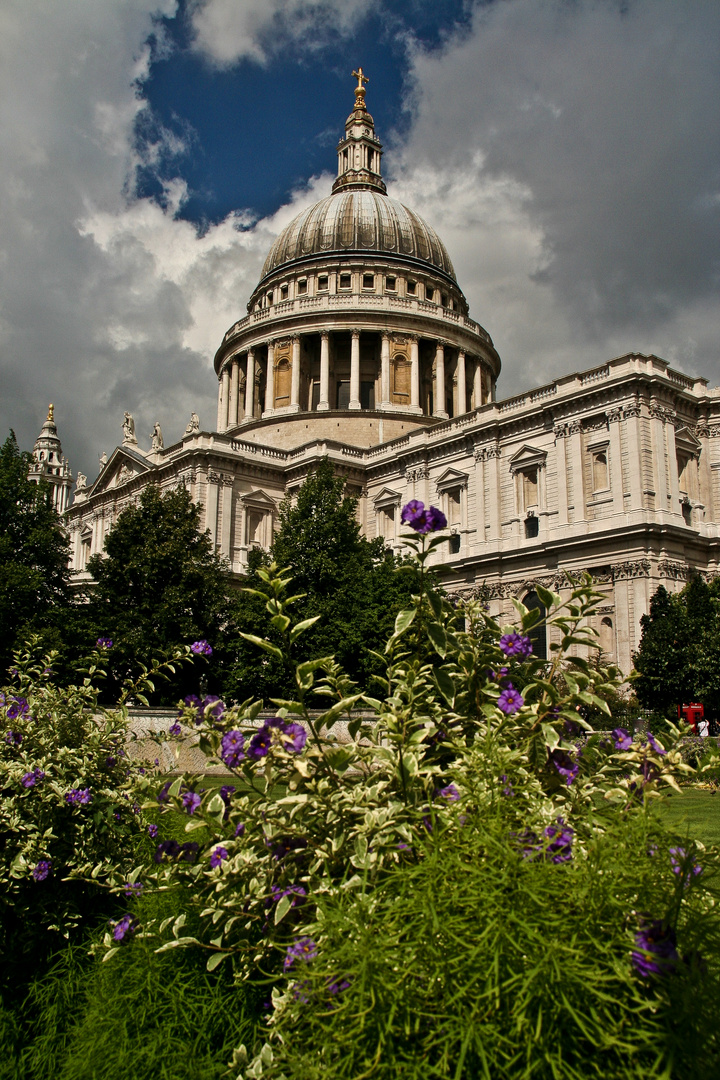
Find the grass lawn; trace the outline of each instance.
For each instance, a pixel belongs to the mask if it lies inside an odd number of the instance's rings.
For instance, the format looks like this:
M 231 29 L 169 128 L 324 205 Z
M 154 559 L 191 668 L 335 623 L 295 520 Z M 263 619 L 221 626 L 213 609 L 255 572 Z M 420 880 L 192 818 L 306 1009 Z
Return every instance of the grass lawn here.
M 663 815 L 667 824 L 682 835 L 687 835 L 708 845 L 720 845 L 720 795 L 710 791 L 686 788 L 682 795 L 672 794 L 657 804 L 657 811 Z

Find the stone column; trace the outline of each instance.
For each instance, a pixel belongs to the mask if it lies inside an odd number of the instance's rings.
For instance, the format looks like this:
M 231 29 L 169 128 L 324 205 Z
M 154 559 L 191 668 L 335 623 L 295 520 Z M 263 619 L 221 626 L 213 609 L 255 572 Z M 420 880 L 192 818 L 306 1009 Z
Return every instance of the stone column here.
M 420 383 L 419 360 L 419 344 L 417 336 L 413 335 L 410 338 L 411 385 L 411 408 L 416 409 L 420 409 Z
M 578 523 L 587 519 L 584 477 L 584 459 L 583 430 L 581 421 L 573 421 L 568 425 L 569 441 L 569 447 L 566 446 L 566 454 L 569 448 L 568 459 L 571 471 L 573 518 L 573 522 Z
M 245 413 L 245 420 L 251 420 L 254 415 L 255 368 L 255 360 L 254 351 L 251 347 L 247 354 L 246 379 L 244 411 Z
M 351 357 L 350 394 L 349 409 L 358 410 L 361 408 L 360 396 L 360 329 L 352 329 Z
M 231 362 L 230 375 L 230 388 L 227 427 L 233 427 L 237 425 L 238 413 L 238 396 L 239 374 L 239 361 L 236 356 Z
M 622 411 L 618 408 L 608 410 L 609 443 L 607 459 L 607 464 L 609 475 L 609 481 L 613 502 L 613 512 L 620 514 L 624 512 L 624 496 L 622 470 L 622 450 L 621 437 Z
M 217 420 L 216 428 L 218 432 L 222 430 L 222 420 L 223 400 L 222 391 L 223 387 L 221 375 L 218 380 L 218 397 Z
M 219 478 L 208 471 L 207 481 L 205 510 L 206 514 L 205 526 L 210 532 L 210 537 L 213 550 L 215 550 L 217 538 L 218 498 Z
M 381 337 L 381 404 L 384 405 L 390 404 L 391 399 L 390 392 L 390 341 L 388 331 L 383 331 Z
M 556 426 L 554 431 L 555 437 L 555 446 L 557 497 L 557 524 L 559 527 L 568 525 L 568 492 L 566 452 L 566 428 L 563 424 Z
M 265 407 L 263 415 L 272 416 L 274 409 L 274 341 L 269 341 L 267 347 L 266 381 L 265 400 Z
M 489 527 L 486 537 L 489 540 L 499 540 L 501 536 L 500 509 L 501 502 L 500 465 L 500 458 L 501 452 L 499 446 L 488 446 L 486 451 L 488 490 L 489 505 L 486 507 Z
M 229 391 L 230 379 L 227 365 L 222 371 L 221 386 L 221 404 L 219 412 L 219 416 L 218 431 L 224 431 L 228 428 L 229 405 Z
M 482 367 L 478 359 L 476 361 L 473 376 L 473 386 L 474 408 L 476 409 L 480 408 L 483 403 L 482 398 Z
M 440 418 L 447 419 L 448 415 L 445 406 L 445 377 L 444 354 L 444 342 L 438 341 L 436 345 L 435 368 L 436 366 L 435 389 L 435 395 L 433 415 Z
M 320 353 L 320 390 L 317 411 L 326 411 L 330 408 L 329 401 L 329 331 L 321 330 Z
M 224 478 L 222 489 L 221 526 L 220 543 L 219 541 L 220 553 L 230 561 L 231 552 L 230 548 L 231 542 L 231 535 L 233 512 L 233 487 L 231 478 Z
M 486 515 L 485 498 L 485 448 L 476 448 L 474 452 L 475 466 L 475 532 L 477 544 L 484 544 L 486 540 L 486 524 L 485 519 Z
M 457 365 L 457 408 L 456 415 L 461 415 L 467 412 L 467 407 L 465 352 L 461 350 L 458 352 Z
M 291 380 L 291 408 L 297 411 L 300 407 L 300 402 L 299 398 L 300 390 L 300 336 L 295 336 L 292 340 L 292 357 Z
M 675 429 L 673 424 L 670 420 L 665 426 L 666 437 L 667 441 L 667 458 L 669 475 L 670 507 L 672 513 L 679 515 L 682 513 L 680 499 L 677 453 L 675 438 Z M 692 494 L 688 491 L 688 495 L 692 498 Z

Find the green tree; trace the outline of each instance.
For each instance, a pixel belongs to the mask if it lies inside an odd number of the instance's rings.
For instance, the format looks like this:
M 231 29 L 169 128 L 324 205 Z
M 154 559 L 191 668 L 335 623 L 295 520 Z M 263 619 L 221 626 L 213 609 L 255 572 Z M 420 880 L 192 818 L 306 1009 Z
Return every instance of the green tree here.
M 649 613 L 641 618 L 642 635 L 638 650 L 634 656 L 634 664 L 637 677 L 633 684 L 638 699 L 643 706 L 663 712 L 667 712 L 692 697 L 692 683 L 688 660 L 689 631 L 685 598 L 682 594 L 672 595 L 661 585 L 651 599 Z
M 111 655 L 112 689 L 141 663 L 147 665 L 151 657 L 170 651 L 173 647 L 205 638 L 216 649 L 227 617 L 228 574 L 224 562 L 215 552 L 208 532 L 199 532 L 200 511 L 183 487 L 163 494 L 153 484 L 143 490 L 139 504 L 122 512 L 105 540 L 105 553 L 89 559 L 88 569 L 96 583 L 89 600 L 87 638 L 108 637 L 114 642 Z M 186 693 L 196 692 L 203 672 L 197 667 L 180 669 L 172 683 L 158 688 L 158 699 L 171 703 Z M 208 688 L 213 689 L 214 663 L 207 669 Z
M 274 561 L 292 574 L 291 592 L 302 596 L 293 607 L 295 619 L 321 618 L 298 642 L 304 656 L 334 656 L 349 675 L 364 687 L 370 687 L 372 674 L 379 668 L 370 650 L 381 649 L 391 632 L 398 609 L 406 605 L 417 584 L 415 569 L 389 552 L 381 538 L 369 540 L 362 536 L 357 517 L 357 499 L 344 494 L 345 480 L 335 474 L 331 463 L 325 458 L 298 491 L 296 500 L 286 499 L 280 506 L 279 527 L 269 556 L 257 553 L 251 561 L 247 588 L 264 589 L 256 574 L 257 567 Z M 245 641 L 239 632 L 266 635 L 267 619 L 263 600 L 242 591 L 234 602 L 233 622 L 236 635 L 229 650 L 237 657 L 228 670 L 225 685 L 227 694 L 235 698 L 279 696 L 289 689 L 289 668 Z
M 32 455 L 20 451 L 12 431 L 0 449 L 0 670 L 4 670 L 10 662 L 13 648 L 31 632 L 41 633 L 46 645 L 57 644 L 63 613 L 67 612 L 71 599 L 69 587 L 68 542 L 59 516 L 52 504 L 50 492 L 46 484 L 36 484 L 27 478 Z

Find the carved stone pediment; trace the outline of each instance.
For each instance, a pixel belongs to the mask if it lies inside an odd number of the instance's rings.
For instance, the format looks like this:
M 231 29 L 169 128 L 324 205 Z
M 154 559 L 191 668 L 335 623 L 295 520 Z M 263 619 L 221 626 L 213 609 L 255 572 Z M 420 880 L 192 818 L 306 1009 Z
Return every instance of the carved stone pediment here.
M 459 471 L 453 468 L 447 468 L 436 481 L 436 487 L 439 493 L 458 487 L 466 487 L 468 482 L 467 474 Z
M 108 490 L 121 487 L 141 475 L 145 475 L 152 471 L 144 457 L 139 453 L 122 446 L 115 449 L 93 485 L 85 489 L 85 493 L 90 497 Z
M 392 505 L 398 505 L 401 501 L 402 497 L 400 493 L 385 486 L 373 499 L 373 503 L 376 508 Z
M 547 458 L 547 452 L 529 445 L 523 445 L 510 459 L 509 464 L 511 473 L 514 475 L 519 472 L 532 468 L 544 468 Z
M 675 435 L 676 450 L 691 457 L 695 457 L 699 456 L 702 445 L 700 441 L 692 431 L 686 426 L 682 426 L 676 430 Z
M 275 501 L 263 491 L 258 488 L 249 492 L 241 494 L 238 498 L 246 505 L 269 510 L 274 510 L 276 506 Z

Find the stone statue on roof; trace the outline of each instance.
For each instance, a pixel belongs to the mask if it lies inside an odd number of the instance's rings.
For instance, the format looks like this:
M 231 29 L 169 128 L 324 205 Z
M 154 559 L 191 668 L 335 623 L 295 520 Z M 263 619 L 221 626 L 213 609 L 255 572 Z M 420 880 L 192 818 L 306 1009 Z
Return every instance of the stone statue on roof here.
M 200 427 L 199 422 L 199 416 L 194 410 L 191 414 L 191 418 L 185 430 L 185 435 L 191 435 L 199 432 Z
M 137 439 L 135 433 L 135 425 L 133 416 L 129 412 L 125 411 L 124 416 L 124 420 L 122 425 L 123 435 L 123 443 L 137 444 Z
M 163 437 L 161 427 L 159 421 L 154 422 L 153 432 L 151 434 L 151 448 L 152 452 L 156 452 L 162 450 L 164 447 Z

